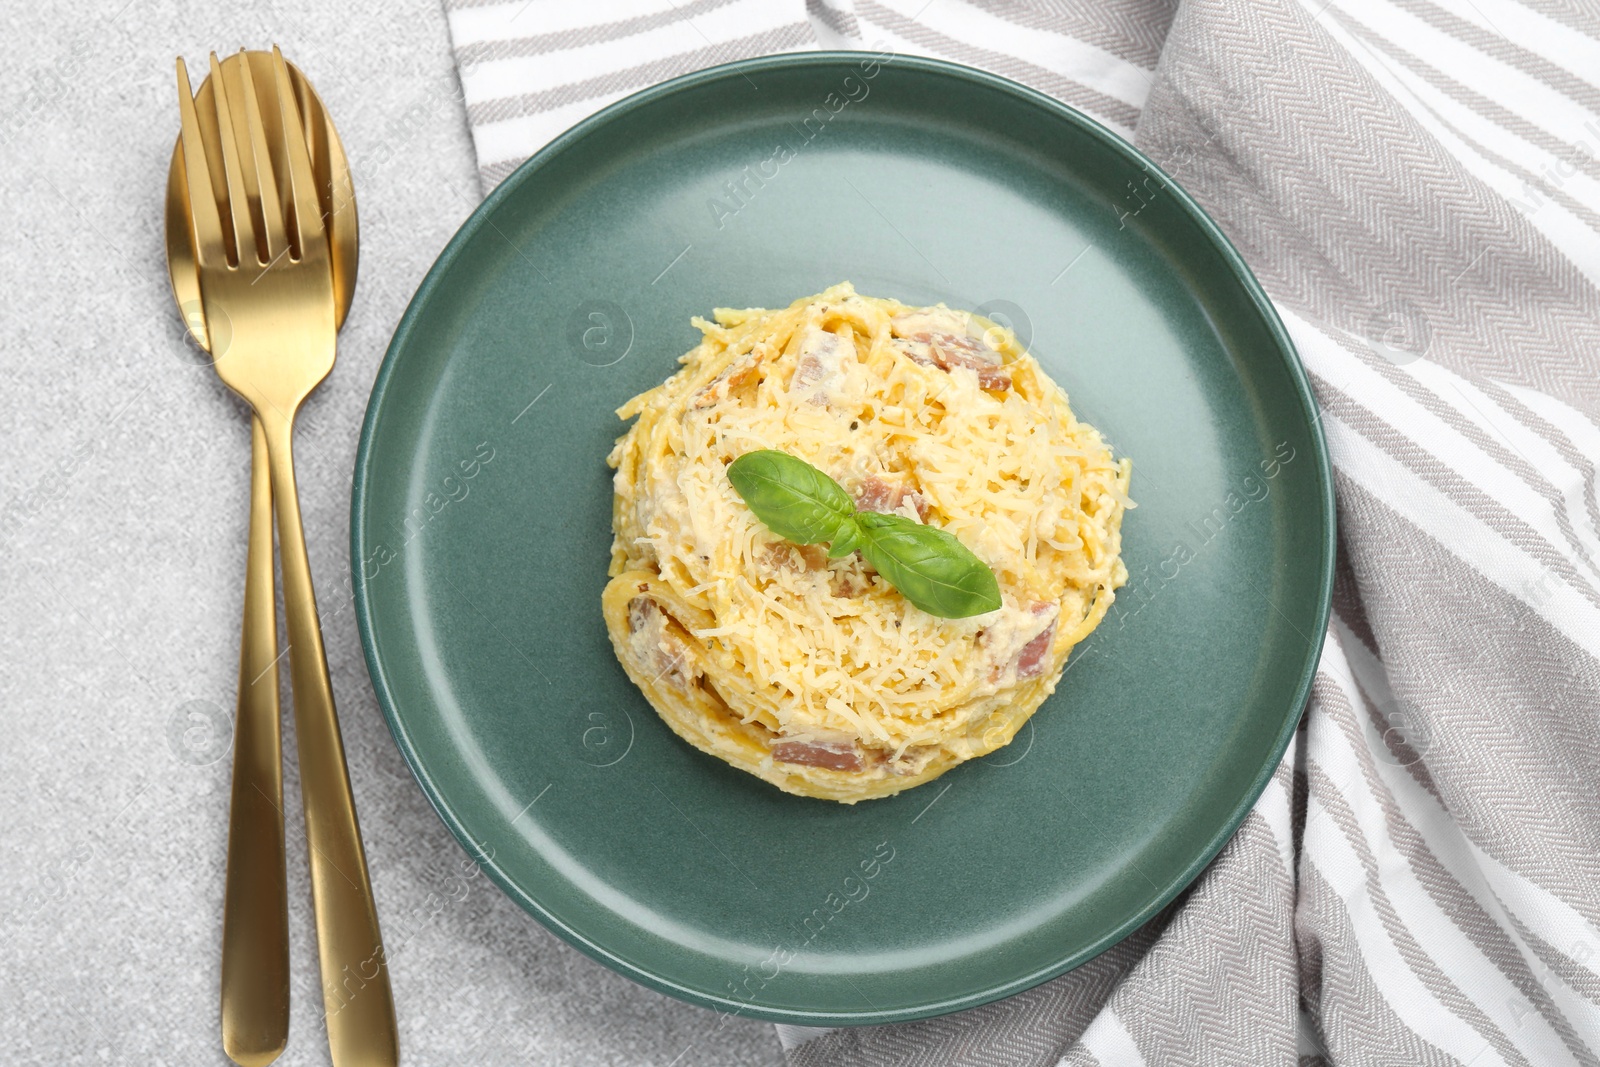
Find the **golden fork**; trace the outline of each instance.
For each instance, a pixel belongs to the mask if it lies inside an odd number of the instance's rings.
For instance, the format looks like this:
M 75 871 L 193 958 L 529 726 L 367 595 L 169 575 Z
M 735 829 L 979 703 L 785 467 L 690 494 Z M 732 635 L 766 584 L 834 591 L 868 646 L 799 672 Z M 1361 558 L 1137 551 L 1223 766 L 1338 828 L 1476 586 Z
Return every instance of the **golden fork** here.
M 253 77 L 225 80 L 215 53 L 209 59 L 217 122 L 214 143 L 205 141 L 183 59 L 177 59 L 182 155 L 188 191 L 189 222 L 205 321 L 230 326 L 225 344 L 213 333 L 211 354 L 219 377 L 249 404 L 262 431 L 277 519 L 299 758 L 327 1029 L 335 1067 L 393 1066 L 399 1058 L 391 989 L 329 678 L 299 509 L 292 455 L 293 420 L 300 404 L 331 370 L 336 348 L 336 304 L 331 256 L 301 117 L 285 62 L 275 46 L 273 60 L 278 135 L 270 145 Z

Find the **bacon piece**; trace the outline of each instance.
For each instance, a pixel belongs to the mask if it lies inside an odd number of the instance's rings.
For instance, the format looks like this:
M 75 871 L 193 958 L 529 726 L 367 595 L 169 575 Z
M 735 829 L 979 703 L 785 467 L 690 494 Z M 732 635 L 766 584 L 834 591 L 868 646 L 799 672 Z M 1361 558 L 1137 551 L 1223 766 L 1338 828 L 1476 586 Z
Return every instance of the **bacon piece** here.
M 909 501 L 915 509 L 920 519 L 926 520 L 929 504 L 922 495 L 904 484 L 889 482 L 869 474 L 855 489 L 853 495 L 857 508 L 861 510 L 883 513 L 894 513 L 905 503 Z
M 969 332 L 970 324 L 966 317 L 945 309 L 931 308 L 896 316 L 891 325 L 893 336 L 899 340 L 898 348 L 915 362 L 948 371 L 957 366 L 969 367 L 977 373 L 981 387 L 989 390 L 1002 391 L 1011 389 L 1012 379 L 1003 371 L 1000 353 Z
M 866 591 L 870 586 L 865 574 L 858 574 L 852 569 L 830 571 L 830 592 L 834 597 L 849 598 L 854 597 Z
M 630 634 L 638 633 L 653 622 L 660 614 L 659 606 L 654 599 L 642 596 L 631 598 L 628 604 L 628 621 Z M 641 583 L 640 590 L 644 591 L 649 587 Z
M 797 572 L 806 571 L 819 571 L 827 568 L 827 550 L 822 544 L 796 545 L 783 542 L 775 542 L 766 546 L 761 554 L 762 562 L 772 568 Z
M 807 402 L 818 405 L 825 404 L 843 381 L 845 358 L 855 356 L 855 344 L 847 335 L 828 332 L 814 325 L 802 336 L 799 347 L 799 360 L 789 386 L 791 393 L 806 395 Z
M 957 365 L 975 370 L 982 388 L 1001 391 L 1011 389 L 1012 379 L 1000 369 L 999 356 L 969 337 L 944 333 L 921 333 L 911 336 L 909 340 L 928 346 L 932 364 L 947 372 Z
M 780 741 L 771 745 L 772 758 L 778 762 L 820 767 L 840 771 L 859 771 L 862 767 L 860 751 L 853 743 Z
M 1056 619 L 1052 619 L 1045 629 L 1026 643 L 1019 652 L 1017 660 L 1017 677 L 1021 679 L 1037 677 L 1043 670 L 1048 654 L 1053 642 L 1056 626 Z M 1046 614 L 1054 609 L 1056 605 L 1046 602 L 1033 604 L 1030 610 L 1036 616 Z
M 678 688 L 687 689 L 697 672 L 687 657 L 687 647 L 670 625 L 671 619 L 652 597 L 638 595 L 628 602 L 628 623 L 633 653 L 654 675 L 654 680 L 664 679 Z
M 731 395 L 733 391 L 758 379 L 759 365 L 762 360 L 762 353 L 755 351 L 725 368 L 691 398 L 690 407 L 694 409 L 702 409 L 720 402 Z

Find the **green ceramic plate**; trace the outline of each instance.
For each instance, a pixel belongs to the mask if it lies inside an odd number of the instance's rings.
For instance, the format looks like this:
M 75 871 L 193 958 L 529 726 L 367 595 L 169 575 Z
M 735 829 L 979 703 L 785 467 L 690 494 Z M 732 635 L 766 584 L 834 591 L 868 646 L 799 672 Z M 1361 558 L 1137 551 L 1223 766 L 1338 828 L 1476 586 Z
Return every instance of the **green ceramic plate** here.
M 1190 882 L 1232 834 L 1285 750 L 1308 691 L 1329 607 L 1334 538 L 1330 475 L 1305 378 L 1285 332 L 1240 258 L 1191 200 L 1147 159 L 1070 108 L 1006 80 L 944 63 L 900 57 L 877 66 L 861 54 L 809 54 L 757 59 L 680 78 L 632 97 L 571 129 L 499 186 L 448 245 L 403 317 L 373 391 L 354 478 L 353 537 L 360 623 L 372 680 L 398 745 L 439 814 L 506 892 L 573 945 L 643 983 L 691 1001 L 764 1018 L 819 1025 L 907 1020 L 974 1006 L 1027 988 L 1092 958 L 1152 916 Z M 848 278 L 864 293 L 984 310 L 1014 326 L 1085 417 L 1135 462 L 1124 544 L 1132 579 L 1102 627 L 1074 655 L 1059 688 L 1010 747 L 907 794 L 850 807 L 789 796 L 688 747 L 667 730 L 615 663 L 598 608 L 608 560 L 611 484 L 604 457 L 622 427 L 612 410 L 670 373 L 698 337 L 688 319 L 718 306 L 779 306 Z

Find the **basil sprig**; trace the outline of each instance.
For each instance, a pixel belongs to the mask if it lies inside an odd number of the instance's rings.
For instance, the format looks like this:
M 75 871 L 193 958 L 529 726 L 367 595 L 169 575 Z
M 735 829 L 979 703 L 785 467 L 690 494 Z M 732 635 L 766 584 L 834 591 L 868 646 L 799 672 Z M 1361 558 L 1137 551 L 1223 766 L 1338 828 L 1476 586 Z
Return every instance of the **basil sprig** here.
M 800 544 L 830 543 L 830 559 L 859 550 L 868 563 L 915 606 L 937 617 L 961 618 L 992 611 L 1002 606 L 998 583 L 993 573 L 951 533 L 898 515 L 857 510 L 849 494 L 831 478 L 806 462 L 778 450 L 758 450 L 739 457 L 728 467 L 728 479 L 752 511 L 774 534 Z

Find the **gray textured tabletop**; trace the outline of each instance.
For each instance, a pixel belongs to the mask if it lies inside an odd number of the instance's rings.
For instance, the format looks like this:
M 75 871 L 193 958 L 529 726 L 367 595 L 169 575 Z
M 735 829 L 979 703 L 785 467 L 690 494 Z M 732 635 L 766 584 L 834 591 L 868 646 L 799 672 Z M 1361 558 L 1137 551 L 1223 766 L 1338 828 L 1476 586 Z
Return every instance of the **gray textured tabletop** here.
M 302 411 L 296 449 L 304 516 L 351 771 L 392 966 L 403 1056 L 408 1064 L 779 1064 L 783 1056 L 769 1024 L 720 1018 L 639 987 L 565 946 L 472 870 L 410 776 L 384 726 L 363 665 L 347 580 L 349 488 L 360 420 L 390 333 L 429 264 L 478 200 L 478 187 L 443 15 L 435 0 L 346 8 L 296 0 L 214 6 L 144 0 L 89 7 L 47 2 L 7 10 L 0 49 L 0 183 L 9 211 L 2 259 L 0 514 L 0 843 L 0 1063 L 220 1064 L 217 987 L 230 743 L 242 588 L 249 449 L 246 412 L 185 343 L 166 280 L 162 236 L 163 188 L 177 121 L 173 58 L 276 43 L 308 73 L 334 115 L 352 160 L 361 216 L 360 282 L 333 374 Z M 326 1063 L 293 761 L 287 774 L 294 1016 L 285 1065 Z

